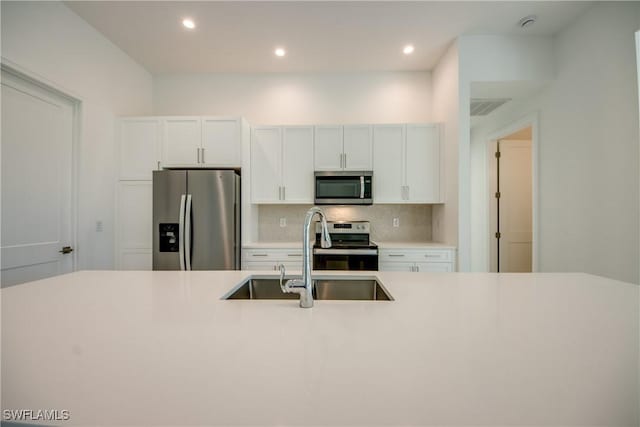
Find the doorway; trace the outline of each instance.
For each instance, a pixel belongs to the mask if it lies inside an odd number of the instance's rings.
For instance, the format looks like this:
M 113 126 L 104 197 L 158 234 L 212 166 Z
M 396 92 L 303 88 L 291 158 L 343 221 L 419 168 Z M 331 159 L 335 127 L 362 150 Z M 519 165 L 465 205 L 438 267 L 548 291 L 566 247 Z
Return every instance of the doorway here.
M 489 222 L 490 272 L 532 272 L 534 263 L 533 256 L 533 179 L 532 126 L 528 125 L 493 141 L 489 144 Z
M 78 103 L 53 89 L 39 83 L 3 64 L 1 78 L 1 136 L 2 140 L 1 177 L 1 269 L 0 284 L 4 287 L 71 272 L 75 265 L 75 235 L 76 225 L 74 183 L 74 152 Z

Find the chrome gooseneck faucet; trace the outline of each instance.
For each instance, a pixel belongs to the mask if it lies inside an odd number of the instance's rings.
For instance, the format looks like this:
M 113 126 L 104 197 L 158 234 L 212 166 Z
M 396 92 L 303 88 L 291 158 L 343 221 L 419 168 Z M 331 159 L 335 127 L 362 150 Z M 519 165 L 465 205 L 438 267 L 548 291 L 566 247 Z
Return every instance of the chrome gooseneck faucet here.
M 313 302 L 311 268 L 311 253 L 310 230 L 313 218 L 315 214 L 319 215 L 322 223 L 321 240 L 321 248 L 327 248 L 331 247 L 331 241 L 327 226 L 325 215 L 321 209 L 317 207 L 312 207 L 307 211 L 303 227 L 303 277 L 300 279 L 292 279 L 283 284 L 285 272 L 284 266 L 280 263 L 280 283 L 282 291 L 286 293 L 298 293 L 300 296 L 300 307 L 305 308 L 309 308 L 313 307 Z

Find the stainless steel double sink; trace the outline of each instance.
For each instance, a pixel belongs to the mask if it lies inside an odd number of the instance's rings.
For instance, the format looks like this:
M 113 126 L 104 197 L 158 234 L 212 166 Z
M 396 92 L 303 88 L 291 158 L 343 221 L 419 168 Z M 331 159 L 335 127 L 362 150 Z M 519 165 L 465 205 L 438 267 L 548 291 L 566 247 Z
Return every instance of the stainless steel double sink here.
M 368 277 L 355 277 L 333 278 L 321 277 L 313 280 L 313 299 L 318 300 L 354 300 L 377 301 L 394 301 L 393 297 L 377 279 Z M 222 299 L 231 300 L 237 299 L 248 300 L 277 299 L 299 299 L 299 295 L 291 293 L 283 293 L 278 278 L 269 278 L 251 277 L 228 292 Z

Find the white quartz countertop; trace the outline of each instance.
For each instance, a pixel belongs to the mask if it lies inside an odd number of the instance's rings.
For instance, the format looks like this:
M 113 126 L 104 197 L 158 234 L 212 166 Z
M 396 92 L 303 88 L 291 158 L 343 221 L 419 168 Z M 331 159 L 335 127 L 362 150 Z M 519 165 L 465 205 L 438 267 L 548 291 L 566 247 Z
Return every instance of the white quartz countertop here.
M 456 249 L 456 246 L 442 243 L 434 242 L 395 242 L 375 241 L 379 248 L 380 249 Z
M 297 241 L 295 242 L 256 242 L 246 243 L 242 245 L 243 248 L 252 249 L 298 249 L 302 250 L 302 241 Z
M 307 426 L 474 425 L 587 425 L 630 426 L 639 424 L 638 403 L 639 296 L 638 286 L 584 274 L 483 274 L 374 272 L 396 301 L 317 301 L 312 309 L 300 309 L 293 300 L 220 300 L 227 291 L 255 272 L 91 272 L 85 271 L 2 289 L 2 409 L 68 409 L 71 419 L 58 425 L 303 425 Z

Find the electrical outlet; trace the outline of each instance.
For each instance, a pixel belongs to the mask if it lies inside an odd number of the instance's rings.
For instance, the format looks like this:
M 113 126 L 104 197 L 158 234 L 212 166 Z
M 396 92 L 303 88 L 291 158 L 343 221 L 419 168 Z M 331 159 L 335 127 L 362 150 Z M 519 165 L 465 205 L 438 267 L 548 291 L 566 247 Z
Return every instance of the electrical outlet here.
M 400 223 L 399 218 L 395 217 L 397 218 L 393 218 L 393 227 L 399 227 L 400 225 Z
M 284 228 L 284 226 L 285 228 L 287 224 L 286 221 L 286 217 L 281 217 L 279 221 L 280 227 Z
M 103 232 L 103 221 L 101 220 L 97 220 L 96 223 L 95 231 L 98 232 Z

